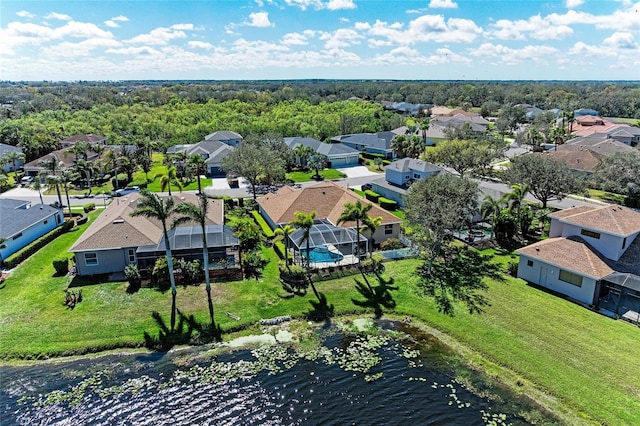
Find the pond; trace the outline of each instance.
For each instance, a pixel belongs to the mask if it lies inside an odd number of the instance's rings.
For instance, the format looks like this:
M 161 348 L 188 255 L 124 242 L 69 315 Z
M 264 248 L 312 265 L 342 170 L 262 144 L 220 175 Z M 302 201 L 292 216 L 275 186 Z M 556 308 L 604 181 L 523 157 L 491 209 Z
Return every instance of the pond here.
M 527 402 L 508 395 L 498 387 L 479 385 L 485 381 L 470 376 L 453 355 L 433 337 L 401 323 L 385 323 L 385 331 L 364 333 L 327 327 L 314 331 L 296 345 L 282 343 L 220 353 L 207 347 L 196 347 L 173 352 L 131 355 L 112 355 L 68 362 L 21 367 L 2 367 L 0 396 L 2 424 L 30 425 L 77 424 L 87 425 L 242 424 L 268 425 L 387 424 L 457 424 L 464 425 L 548 423 L 553 421 Z M 321 335 L 321 345 L 316 344 L 315 336 Z M 412 332 L 419 336 L 420 340 L 413 339 Z

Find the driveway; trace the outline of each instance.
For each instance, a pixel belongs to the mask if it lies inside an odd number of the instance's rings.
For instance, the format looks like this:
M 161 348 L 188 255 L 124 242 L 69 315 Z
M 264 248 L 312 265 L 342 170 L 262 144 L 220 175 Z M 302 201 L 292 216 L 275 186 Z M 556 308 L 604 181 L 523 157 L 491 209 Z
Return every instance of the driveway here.
M 339 171 L 347 175 L 347 178 L 356 178 L 363 177 L 378 176 L 382 174 L 369 171 L 366 166 L 353 166 L 355 167 L 338 168 Z

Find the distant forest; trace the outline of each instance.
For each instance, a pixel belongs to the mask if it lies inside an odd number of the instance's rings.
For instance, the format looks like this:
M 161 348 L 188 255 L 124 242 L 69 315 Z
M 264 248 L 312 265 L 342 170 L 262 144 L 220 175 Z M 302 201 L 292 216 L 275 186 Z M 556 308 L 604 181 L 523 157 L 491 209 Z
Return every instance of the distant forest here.
M 54 150 L 61 139 L 79 133 L 96 133 L 107 137 L 110 143 L 142 144 L 151 140 L 162 148 L 177 143 L 195 143 L 207 134 L 217 130 L 232 130 L 244 135 L 255 133 L 273 132 L 286 136 L 307 136 L 322 140 L 339 134 L 388 130 L 403 124 L 406 117 L 382 109 L 381 101 L 433 104 L 478 111 L 484 115 L 497 114 L 501 108 L 526 103 L 544 109 L 557 108 L 567 110 L 590 108 L 599 111 L 601 116 L 640 119 L 640 82 L 521 82 L 391 81 L 298 80 L 294 81 L 149 81 L 57 83 L 49 82 L 0 82 L 0 142 L 22 147 L 28 161 Z

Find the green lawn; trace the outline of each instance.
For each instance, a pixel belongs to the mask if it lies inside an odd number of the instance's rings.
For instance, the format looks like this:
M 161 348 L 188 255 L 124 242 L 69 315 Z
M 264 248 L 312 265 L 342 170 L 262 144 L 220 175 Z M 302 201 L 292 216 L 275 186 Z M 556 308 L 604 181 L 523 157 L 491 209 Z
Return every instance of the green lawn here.
M 487 296 L 491 304 L 482 315 L 469 315 L 461 306 L 453 319 L 438 313 L 433 302 L 415 295 L 416 278 L 413 273 L 417 259 L 387 263 L 386 277 L 392 277 L 399 290 L 391 292 L 397 304 L 394 314 L 411 316 L 438 330 L 444 339 L 452 341 L 472 364 L 504 380 L 510 386 L 528 396 L 545 392 L 542 403 L 562 415 L 567 424 L 588 423 L 617 425 L 640 424 L 640 385 L 637 355 L 640 351 L 640 328 L 609 319 L 510 277 L 504 282 L 490 282 Z M 19 266 L 0 288 L 0 357 L 6 360 L 12 358 L 35 358 L 142 344 L 144 331 L 156 336 L 158 330 L 151 313 L 158 311 L 166 321 L 170 311 L 171 294 L 145 288 L 134 294 L 126 294 L 126 283 L 107 283 L 81 286 L 84 300 L 71 310 L 64 306 L 64 290 L 71 281 L 66 277 L 54 277 L 51 261 L 65 252 L 88 225 L 82 227 L 59 238 Z M 272 249 L 264 249 L 271 261 L 261 279 L 213 284 L 216 319 L 223 330 L 285 314 L 300 315 L 310 310 L 313 292 L 304 297 L 283 298 L 278 278 L 277 259 Z M 362 312 L 351 300 L 360 298 L 354 287 L 357 276 L 316 283 L 318 290 L 324 293 L 337 312 Z M 205 324 L 208 316 L 204 285 L 178 288 L 177 306 L 180 311 Z M 498 261 L 515 261 L 515 255 L 507 254 Z M 238 322 L 226 316 L 227 311 L 242 318 Z
M 306 172 L 296 171 L 298 172 L 291 172 L 286 174 L 286 178 L 291 180 L 295 182 L 306 182 L 314 180 L 312 177 L 315 173 L 314 171 Z M 321 171 L 320 170 L 320 175 L 326 180 L 346 178 L 346 175 L 338 170 L 334 169 L 326 169 Z

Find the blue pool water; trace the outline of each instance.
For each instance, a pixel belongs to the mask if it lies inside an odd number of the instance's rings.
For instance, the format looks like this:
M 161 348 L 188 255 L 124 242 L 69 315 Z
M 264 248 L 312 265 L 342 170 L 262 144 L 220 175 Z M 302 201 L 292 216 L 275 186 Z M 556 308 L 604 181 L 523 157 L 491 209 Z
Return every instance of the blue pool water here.
M 316 247 L 309 252 L 309 258 L 312 263 L 327 262 L 331 262 L 340 261 L 344 259 L 343 255 L 329 251 L 327 247 L 319 246 L 321 247 Z

